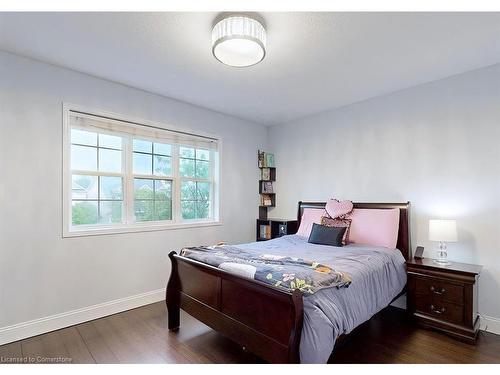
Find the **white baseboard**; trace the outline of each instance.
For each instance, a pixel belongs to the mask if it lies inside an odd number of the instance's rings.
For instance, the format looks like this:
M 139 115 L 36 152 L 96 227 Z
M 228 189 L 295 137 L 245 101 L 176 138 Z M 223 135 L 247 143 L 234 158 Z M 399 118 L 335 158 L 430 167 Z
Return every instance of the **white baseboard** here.
M 500 319 L 498 318 L 488 316 L 484 315 L 480 315 L 480 330 L 482 330 L 499 335 L 500 335 Z
M 70 326 L 121 312 L 149 304 L 161 301 L 165 299 L 165 288 L 156 290 L 107 302 L 71 311 L 0 328 L 0 345 L 5 344 L 38 335 Z M 480 316 L 480 329 L 489 332 L 500 335 L 500 319 L 484 315 Z M 404 299 L 400 298 L 392 304 L 396 307 L 405 308 Z
M 41 334 L 110 315 L 149 304 L 161 301 L 165 299 L 165 288 L 156 290 L 136 295 L 115 300 L 87 307 L 58 314 L 17 324 L 0 328 L 0 345 L 5 344 Z

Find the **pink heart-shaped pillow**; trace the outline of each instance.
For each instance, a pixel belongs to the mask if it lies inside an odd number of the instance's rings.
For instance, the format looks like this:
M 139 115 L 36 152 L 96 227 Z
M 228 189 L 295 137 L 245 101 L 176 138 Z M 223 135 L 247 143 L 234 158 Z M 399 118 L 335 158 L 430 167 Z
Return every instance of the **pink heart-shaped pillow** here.
M 325 209 L 328 214 L 331 218 L 338 218 L 348 214 L 353 210 L 353 205 L 352 201 L 348 200 L 340 201 L 336 199 L 330 199 L 326 204 Z

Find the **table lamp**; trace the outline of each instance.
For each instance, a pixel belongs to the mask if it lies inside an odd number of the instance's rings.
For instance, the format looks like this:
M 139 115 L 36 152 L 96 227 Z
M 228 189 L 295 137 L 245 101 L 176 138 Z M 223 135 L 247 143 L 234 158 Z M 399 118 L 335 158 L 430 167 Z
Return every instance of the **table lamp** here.
M 437 252 L 438 256 L 435 262 L 441 265 L 446 265 L 451 264 L 447 259 L 447 249 L 446 242 L 457 242 L 457 229 L 455 220 L 437 220 L 433 219 L 429 221 L 429 240 L 439 242 L 439 249 Z

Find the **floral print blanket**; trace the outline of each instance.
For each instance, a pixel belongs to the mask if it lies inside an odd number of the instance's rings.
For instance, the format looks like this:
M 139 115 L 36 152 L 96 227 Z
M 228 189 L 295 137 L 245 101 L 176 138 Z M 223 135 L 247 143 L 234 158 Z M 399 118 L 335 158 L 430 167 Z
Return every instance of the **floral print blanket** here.
M 286 256 L 267 254 L 258 254 L 228 245 L 210 246 L 191 247 L 182 249 L 180 255 L 193 260 L 199 261 L 238 275 L 260 281 L 287 291 L 298 289 L 306 294 L 312 294 L 321 289 L 331 287 L 341 288 L 350 286 L 351 280 L 349 274 L 341 271 L 335 270 L 328 266 L 312 261 Z

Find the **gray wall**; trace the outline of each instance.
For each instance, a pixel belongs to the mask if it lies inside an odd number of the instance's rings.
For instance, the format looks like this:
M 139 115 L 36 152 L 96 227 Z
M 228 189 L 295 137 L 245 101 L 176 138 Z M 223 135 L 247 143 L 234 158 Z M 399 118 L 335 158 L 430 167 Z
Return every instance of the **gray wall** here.
M 275 151 L 278 169 L 277 193 L 278 205 L 270 215 L 294 217 L 298 200 L 324 200 L 333 196 L 362 201 L 412 201 L 413 244 L 425 245 L 429 256 L 432 244 L 427 241 L 427 219 L 437 217 L 457 218 L 460 243 L 449 245 L 450 259 L 483 264 L 485 268 L 480 281 L 480 312 L 486 316 L 500 318 L 500 301 L 498 294 L 500 279 L 499 242 L 500 196 L 500 126 L 500 65 L 413 88 L 271 128 L 267 131 L 262 126 L 82 74 L 0 52 L 0 328 L 15 324 L 154 290 L 164 287 L 169 273 L 167 252 L 189 245 L 222 241 L 245 242 L 253 240 L 258 201 L 257 186 L 256 149 L 265 148 Z M 62 152 L 62 105 L 64 101 L 223 136 L 222 161 L 222 226 L 62 239 Z M 489 320 L 498 327 L 500 320 Z
M 426 246 L 426 256 L 434 256 L 435 244 L 428 241 L 428 219 L 433 218 L 456 218 L 458 227 L 459 243 L 449 245 L 449 256 L 452 260 L 482 264 L 485 268 L 480 280 L 479 306 L 481 314 L 500 319 L 499 285 L 500 281 L 500 64 L 491 67 L 412 88 L 270 128 L 270 149 L 276 153 L 277 173 L 277 206 L 270 215 L 277 217 L 295 217 L 297 200 L 324 200 L 334 197 L 363 201 L 412 201 L 412 244 Z M 499 328 L 500 321 L 491 320 Z
M 267 132 L 265 127 L 190 105 L 64 69 L 0 52 L 0 328 L 6 326 L 138 294 L 165 287 L 169 271 L 168 252 L 188 245 L 216 243 L 220 241 L 247 242 L 253 240 L 259 201 L 257 187 L 258 171 L 256 167 L 257 148 L 265 148 Z M 63 101 L 190 129 L 219 135 L 223 138 L 221 174 L 221 203 L 222 226 L 141 233 L 72 238 L 62 238 L 62 105 Z

